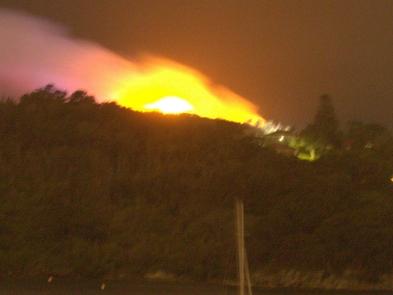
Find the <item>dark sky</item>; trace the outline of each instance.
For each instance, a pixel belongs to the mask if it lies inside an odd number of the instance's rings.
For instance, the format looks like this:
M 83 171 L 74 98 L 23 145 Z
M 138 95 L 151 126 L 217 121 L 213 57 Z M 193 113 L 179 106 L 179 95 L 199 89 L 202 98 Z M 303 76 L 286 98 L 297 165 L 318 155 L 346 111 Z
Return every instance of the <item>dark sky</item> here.
M 293 0 L 194 0 L 77 0 L 0 0 L 0 7 L 19 9 L 54 20 L 68 27 L 75 36 L 91 39 L 119 53 L 129 56 L 144 52 L 162 55 L 198 69 L 215 81 L 228 87 L 260 106 L 261 114 L 267 118 L 300 127 L 312 118 L 321 94 L 328 93 L 332 96 L 342 123 L 352 119 L 379 122 L 393 127 L 393 0 L 339 0 L 333 1 L 311 0 L 307 1 Z

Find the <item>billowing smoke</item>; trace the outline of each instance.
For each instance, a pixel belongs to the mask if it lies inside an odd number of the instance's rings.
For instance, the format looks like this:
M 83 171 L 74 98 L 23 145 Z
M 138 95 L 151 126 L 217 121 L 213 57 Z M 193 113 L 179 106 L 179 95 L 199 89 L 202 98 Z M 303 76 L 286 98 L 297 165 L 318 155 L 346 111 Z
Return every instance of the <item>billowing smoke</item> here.
M 173 112 L 179 109 L 179 102 L 190 105 L 186 112 L 210 118 L 219 118 L 238 122 L 255 121 L 264 122 L 263 118 L 258 115 L 257 108 L 247 100 L 224 87 L 214 84 L 206 77 L 197 71 L 177 63 L 160 58 L 150 56 L 136 61 L 131 61 L 110 51 L 95 43 L 73 38 L 64 27 L 26 14 L 8 10 L 0 9 L 0 96 L 16 96 L 53 83 L 60 90 L 73 91 L 79 89 L 85 90 L 96 97 L 98 101 L 113 100 L 124 106 L 141 111 L 149 111 L 149 106 L 165 104 L 158 111 L 166 110 Z
M 3 94 L 13 95 L 32 90 L 50 83 L 64 89 L 87 89 L 99 97 L 106 94 L 116 81 L 116 76 L 132 72 L 134 68 L 133 64 L 95 43 L 75 39 L 70 36 L 65 28 L 38 18 L 8 10 L 0 9 L 0 86 Z

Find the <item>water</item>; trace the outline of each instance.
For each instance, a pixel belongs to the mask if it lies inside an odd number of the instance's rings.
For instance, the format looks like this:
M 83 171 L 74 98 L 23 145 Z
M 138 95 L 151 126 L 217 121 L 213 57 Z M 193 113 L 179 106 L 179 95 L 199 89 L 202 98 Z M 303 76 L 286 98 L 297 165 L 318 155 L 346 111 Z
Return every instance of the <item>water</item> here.
M 104 290 L 100 290 L 101 282 L 96 281 L 84 282 L 79 282 L 53 281 L 50 285 L 46 281 L 0 282 L 0 295 L 36 295 L 40 294 L 63 295 L 89 295 L 98 294 L 102 295 L 106 294 L 111 295 L 126 295 L 130 294 L 135 295 L 234 295 L 238 294 L 237 289 L 233 287 L 227 287 L 213 284 L 173 283 L 119 282 L 107 282 Z M 337 291 L 310 291 L 276 290 L 272 291 L 262 290 L 254 290 L 254 295 L 316 295 L 322 293 L 328 295 L 353 295 L 359 294 L 363 295 L 374 294 L 382 295 L 393 293 L 385 292 L 359 292 Z

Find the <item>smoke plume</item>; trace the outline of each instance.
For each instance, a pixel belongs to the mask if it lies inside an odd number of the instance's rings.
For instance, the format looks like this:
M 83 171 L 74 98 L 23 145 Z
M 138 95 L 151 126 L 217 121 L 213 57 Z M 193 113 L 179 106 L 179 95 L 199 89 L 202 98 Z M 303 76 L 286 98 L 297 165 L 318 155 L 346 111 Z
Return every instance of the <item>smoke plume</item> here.
M 140 60 L 131 61 L 114 53 L 98 44 L 89 41 L 73 38 L 66 28 L 48 21 L 14 11 L 0 9 L 0 95 L 17 96 L 52 83 L 61 90 L 72 91 L 79 89 L 85 90 L 96 97 L 98 101 L 113 100 L 124 106 L 140 111 L 148 111 L 147 107 L 166 97 L 178 97 L 188 102 L 191 107 L 190 113 L 209 118 L 220 118 L 236 122 L 257 121 L 263 122 L 262 118 L 258 115 L 256 107 L 244 98 L 221 86 L 215 85 L 206 77 L 197 71 L 183 65 L 157 57 L 147 56 Z M 166 105 L 165 107 L 174 109 L 179 106 Z
M 64 27 L 38 18 L 8 10 L 0 9 L 0 81 L 1 91 L 8 95 L 17 95 L 51 83 L 62 89 L 87 89 L 99 97 L 106 95 L 116 82 L 116 78 L 126 72 L 131 73 L 134 69 L 134 65 L 130 62 L 95 43 L 72 38 Z

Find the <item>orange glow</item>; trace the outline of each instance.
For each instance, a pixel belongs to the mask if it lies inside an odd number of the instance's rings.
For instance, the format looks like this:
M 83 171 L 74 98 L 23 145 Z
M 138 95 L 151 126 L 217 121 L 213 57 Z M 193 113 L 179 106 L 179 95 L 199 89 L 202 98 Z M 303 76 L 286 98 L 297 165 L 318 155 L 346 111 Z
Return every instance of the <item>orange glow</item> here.
M 151 111 L 158 111 L 167 114 L 174 114 L 185 113 L 194 114 L 203 117 L 215 119 L 217 118 L 235 122 L 243 123 L 248 122 L 255 123 L 257 122 L 264 123 L 265 121 L 258 113 L 255 105 L 224 87 L 212 84 L 204 75 L 188 67 L 166 60 L 158 58 L 150 58 L 136 65 L 136 69 L 129 74 L 125 75 L 117 85 L 111 96 L 120 105 L 144 112 Z

